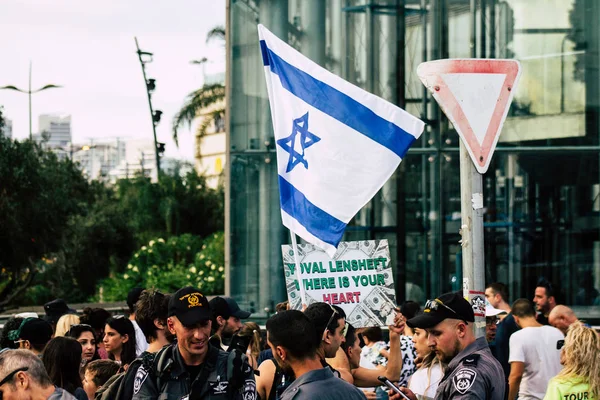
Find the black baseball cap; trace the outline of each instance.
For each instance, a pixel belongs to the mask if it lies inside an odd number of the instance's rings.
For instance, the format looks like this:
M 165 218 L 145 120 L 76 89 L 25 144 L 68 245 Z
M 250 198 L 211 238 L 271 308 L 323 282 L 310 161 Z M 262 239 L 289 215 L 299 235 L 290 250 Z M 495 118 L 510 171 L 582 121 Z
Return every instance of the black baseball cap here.
M 221 297 L 217 296 L 210 301 L 210 307 L 212 312 L 215 317 L 220 316 L 227 319 L 231 316 L 236 317 L 242 319 L 246 319 L 250 317 L 251 313 L 247 311 L 241 310 L 239 306 L 236 301 L 232 298 L 228 297 Z
M 170 297 L 168 308 L 168 317 L 176 316 L 183 325 L 189 327 L 194 326 L 202 321 L 210 320 L 211 315 L 208 301 L 204 295 L 196 288 L 189 286 L 178 290 L 175 294 Z
M 433 327 L 446 319 L 455 319 L 462 320 L 466 322 L 474 322 L 474 313 L 471 304 L 463 297 L 461 292 L 452 292 L 444 294 L 433 300 L 428 300 L 422 313 L 408 320 L 407 325 L 412 328 L 419 328 L 424 329 Z
M 31 343 L 37 345 L 44 345 L 48 343 L 51 339 L 53 334 L 53 330 L 51 325 L 47 322 L 42 319 L 38 318 L 32 318 L 32 319 L 25 321 L 20 328 L 20 330 L 18 333 L 19 339 L 23 340 L 27 340 Z
M 127 299 L 127 304 L 130 310 L 135 310 L 135 305 L 139 299 L 141 294 L 145 289 L 140 287 L 136 287 L 132 289 L 128 292 Z
M 56 323 L 61 316 L 67 314 L 76 314 L 76 310 L 69 307 L 66 302 L 62 299 L 56 299 L 45 304 L 44 305 L 44 309 L 45 313 L 44 320 L 51 323 Z

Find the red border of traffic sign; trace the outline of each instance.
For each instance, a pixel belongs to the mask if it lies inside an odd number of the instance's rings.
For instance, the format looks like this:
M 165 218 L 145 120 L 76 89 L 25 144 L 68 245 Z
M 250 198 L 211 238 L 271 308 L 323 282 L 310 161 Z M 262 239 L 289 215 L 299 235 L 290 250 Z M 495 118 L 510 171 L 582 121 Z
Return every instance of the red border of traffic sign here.
M 421 63 L 417 69 L 417 73 L 422 82 L 430 91 L 463 140 L 477 169 L 481 174 L 486 172 L 497 143 L 504 121 L 508 112 L 521 71 L 520 64 L 517 60 L 486 59 L 448 59 Z M 442 78 L 443 74 L 457 74 L 459 73 L 506 74 L 503 85 L 482 144 L 480 145 L 467 118 L 464 113 L 460 104 L 449 89 Z

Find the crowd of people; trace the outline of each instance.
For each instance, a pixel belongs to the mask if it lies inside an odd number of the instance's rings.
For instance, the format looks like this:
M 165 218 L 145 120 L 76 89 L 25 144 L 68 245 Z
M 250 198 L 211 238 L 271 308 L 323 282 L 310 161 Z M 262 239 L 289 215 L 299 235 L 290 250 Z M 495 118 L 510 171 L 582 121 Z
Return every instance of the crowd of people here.
M 151 289 L 134 288 L 127 297 L 129 315 L 113 315 L 101 308 L 86 308 L 80 315 L 60 299 L 45 304 L 42 318 L 34 313 L 18 314 L 6 322 L 0 336 L 0 399 L 61 399 L 65 400 L 162 399 L 238 399 L 242 400 L 309 399 L 387 399 L 391 400 L 468 399 L 532 399 L 561 400 L 598 399 L 600 394 L 600 338 L 597 332 L 577 318 L 570 308 L 558 304 L 550 283 L 541 280 L 532 300 L 518 299 L 510 305 L 505 285 L 493 282 L 486 289 L 486 335 L 476 339 L 474 307 L 459 293 L 446 293 L 423 305 L 410 300 L 397 307 L 393 325 L 385 332 L 379 327 L 357 328 L 348 323 L 343 309 L 326 303 L 312 303 L 302 311 L 288 310 L 287 302 L 279 305 L 263 331 L 259 325 L 247 320 L 251 315 L 229 297 L 215 297 L 209 301 L 194 287 L 186 287 L 170 295 Z

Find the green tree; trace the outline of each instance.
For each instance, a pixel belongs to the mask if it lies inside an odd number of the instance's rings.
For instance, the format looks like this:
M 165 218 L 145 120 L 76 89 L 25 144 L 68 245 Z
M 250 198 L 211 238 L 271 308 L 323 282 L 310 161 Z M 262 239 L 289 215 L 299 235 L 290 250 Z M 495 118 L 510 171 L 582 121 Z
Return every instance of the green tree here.
M 127 216 L 130 225 L 135 234 L 138 247 L 155 237 L 166 237 L 188 233 L 204 237 L 216 231 L 222 230 L 224 225 L 224 195 L 222 189 L 214 190 L 206 186 L 205 178 L 192 171 L 183 176 L 179 174 L 171 175 L 163 175 L 159 183 L 152 183 L 148 178 L 140 177 L 119 181 L 116 186 L 116 196 L 123 214 Z
M 225 98 L 225 86 L 219 83 L 206 85 L 190 93 L 187 97 L 182 107 L 173 118 L 172 131 L 174 141 L 178 144 L 178 131 L 183 126 L 191 127 L 193 120 L 200 115 L 201 111 L 223 102 Z M 205 135 L 208 128 L 217 118 L 224 118 L 225 110 L 223 106 L 216 106 L 213 110 L 208 113 L 198 128 L 198 135 L 201 137 Z M 225 29 L 222 25 L 212 28 L 207 35 L 206 43 L 214 40 L 225 41 Z M 202 64 L 208 60 L 204 59 L 191 61 L 195 64 Z
M 5 125 L 5 122 L 3 114 L 4 109 L 3 106 L 0 105 L 0 132 Z
M 30 141 L 17 142 L 0 136 L 0 308 L 11 302 L 32 283 L 40 268 L 40 264 L 47 256 L 60 250 L 71 216 L 80 214 L 90 199 L 89 184 L 75 165 L 69 160 L 60 161 L 53 153 L 42 150 L 38 145 Z

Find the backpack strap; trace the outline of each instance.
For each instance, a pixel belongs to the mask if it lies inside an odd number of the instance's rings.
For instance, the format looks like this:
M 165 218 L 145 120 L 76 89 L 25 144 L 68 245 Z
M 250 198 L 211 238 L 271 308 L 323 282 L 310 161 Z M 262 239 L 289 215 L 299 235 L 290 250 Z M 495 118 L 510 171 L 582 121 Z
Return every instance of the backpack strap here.
M 216 365 L 218 360 L 219 352 L 217 348 L 210 346 L 205 363 L 198 376 L 195 381 L 191 383 L 193 389 L 194 382 L 199 382 L 200 386 L 200 391 L 195 393 L 199 393 L 196 397 L 196 395 L 192 389 L 191 391 L 189 400 L 201 399 L 204 398 L 205 394 L 208 390 L 209 386 L 208 382 L 209 378 L 215 378 L 214 376 L 216 373 Z

